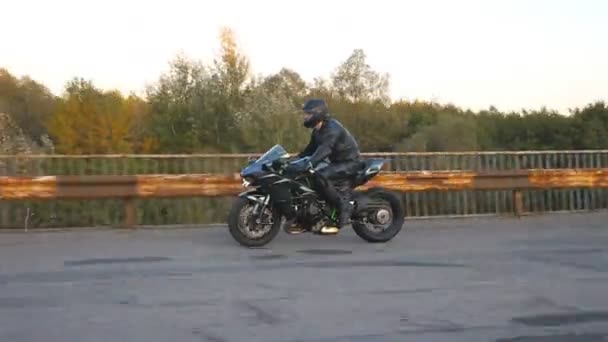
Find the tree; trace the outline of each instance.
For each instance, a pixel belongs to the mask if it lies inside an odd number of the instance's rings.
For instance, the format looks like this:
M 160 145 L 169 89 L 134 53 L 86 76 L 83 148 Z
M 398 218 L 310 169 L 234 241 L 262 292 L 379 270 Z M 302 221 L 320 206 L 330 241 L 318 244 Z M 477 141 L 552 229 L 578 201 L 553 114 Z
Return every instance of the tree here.
M 146 100 L 132 94 L 125 98 L 123 105 L 125 111 L 131 117 L 130 134 L 132 141 L 132 148 L 134 153 L 151 153 L 158 152 L 160 147 L 158 139 L 148 131 L 147 123 L 150 119 L 151 108 Z
M 148 88 L 147 97 L 150 108 L 150 113 L 147 128 L 148 134 L 154 137 L 163 151 L 173 153 L 194 151 L 200 148 L 199 131 L 201 121 L 200 117 L 205 115 L 205 110 L 195 103 L 209 76 L 204 67 L 201 63 L 191 60 L 182 55 L 177 55 L 169 64 L 170 69 L 168 73 L 162 75 L 156 84 Z
M 346 61 L 338 67 L 332 76 L 332 86 L 339 96 L 353 102 L 368 101 L 379 100 L 387 104 L 390 100 L 388 93 L 389 91 L 389 74 L 381 74 L 373 71 L 366 61 L 366 55 L 362 49 L 355 49 Z
M 44 151 L 40 151 L 34 143 L 24 134 L 22 129 L 16 124 L 8 114 L 0 112 L 0 154 L 17 154 L 40 153 L 44 153 Z
M 239 50 L 232 30 L 225 28 L 220 32 L 220 52 L 212 66 L 206 66 L 202 63 L 188 58 L 182 55 L 176 57 L 170 64 L 170 72 L 162 75 L 157 84 L 149 88 L 147 96 L 151 107 L 149 129 L 163 151 L 176 153 L 200 151 L 209 152 L 226 152 L 238 150 L 242 144 L 242 138 L 238 133 L 235 114 L 243 108 L 245 94 L 249 86 L 246 82 L 249 74 L 249 62 Z
M 47 138 L 47 130 L 44 123 L 51 115 L 55 109 L 57 99 L 48 88 L 26 76 L 18 79 L 12 75 L 5 69 L 0 69 L 0 112 L 4 112 L 10 115 L 11 119 L 20 127 L 28 138 L 40 145 L 44 145 Z
M 227 27 L 223 27 L 220 32 L 220 57 L 214 61 L 217 80 L 226 96 L 231 100 L 237 102 L 243 90 L 243 87 L 248 77 L 250 69 L 250 64 L 247 58 L 240 52 L 236 42 L 236 38 L 233 30 Z
M 597 102 L 589 104 L 582 109 L 576 109 L 573 114 L 573 125 L 576 131 L 574 144 L 576 148 L 585 149 L 604 149 L 608 148 L 608 104 L 602 101 L 597 101 Z
M 57 110 L 49 120 L 48 129 L 57 144 L 58 153 L 75 154 L 127 153 L 132 152 L 133 140 L 131 129 L 134 120 L 134 116 L 127 100 L 117 91 L 109 91 L 105 92 L 95 87 L 92 82 L 81 79 L 74 79 L 67 84 L 65 93 L 58 106 Z
M 245 149 L 254 152 L 267 149 L 275 144 L 281 144 L 288 150 L 301 150 L 306 143 L 310 133 L 302 126 L 302 119 L 299 109 L 288 95 L 279 90 L 266 87 L 262 84 L 256 87 L 246 96 L 244 110 L 237 115 L 240 133 L 243 139 Z
M 244 102 L 244 93 L 247 86 L 246 82 L 250 71 L 250 64 L 247 57 L 239 50 L 233 29 L 225 27 L 220 30 L 220 50 L 219 57 L 215 60 L 207 99 L 199 99 L 211 107 L 204 123 L 212 128 L 216 147 L 223 151 L 236 150 L 241 143 L 239 136 L 228 134 L 237 130 L 234 114 L 242 109 Z
M 277 74 L 269 76 L 263 80 L 262 86 L 269 91 L 276 93 L 280 93 L 291 100 L 295 104 L 301 102 L 309 91 L 306 83 L 297 72 L 283 67 Z

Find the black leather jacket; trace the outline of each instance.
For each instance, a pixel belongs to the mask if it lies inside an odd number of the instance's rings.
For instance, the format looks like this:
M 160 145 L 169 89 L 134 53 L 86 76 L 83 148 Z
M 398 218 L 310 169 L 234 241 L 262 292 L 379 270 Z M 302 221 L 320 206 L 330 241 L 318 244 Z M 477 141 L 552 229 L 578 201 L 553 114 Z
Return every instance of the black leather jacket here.
M 310 141 L 306 148 L 297 156 L 300 158 L 307 156 L 311 156 L 310 161 L 313 167 L 326 158 L 332 163 L 339 163 L 359 160 L 360 152 L 358 144 L 348 130 L 337 120 L 333 118 L 328 118 L 319 130 L 314 129 L 311 135 Z

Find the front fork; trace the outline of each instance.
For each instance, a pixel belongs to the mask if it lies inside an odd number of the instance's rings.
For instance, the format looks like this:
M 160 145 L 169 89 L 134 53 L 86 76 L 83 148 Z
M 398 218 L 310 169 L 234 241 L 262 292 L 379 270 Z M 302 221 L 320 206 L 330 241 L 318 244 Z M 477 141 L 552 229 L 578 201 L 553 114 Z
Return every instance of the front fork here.
M 263 197 L 261 201 L 255 200 L 255 204 L 253 208 L 253 215 L 256 219 L 256 224 L 260 224 L 261 222 L 261 216 L 264 211 L 268 205 L 270 200 L 270 195 L 267 195 Z

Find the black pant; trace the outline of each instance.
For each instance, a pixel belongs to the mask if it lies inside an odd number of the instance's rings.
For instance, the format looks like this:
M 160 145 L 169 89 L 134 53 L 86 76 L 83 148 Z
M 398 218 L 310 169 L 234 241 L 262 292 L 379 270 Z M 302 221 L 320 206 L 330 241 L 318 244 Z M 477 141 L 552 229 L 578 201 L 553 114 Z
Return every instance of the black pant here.
M 341 162 L 335 162 L 320 170 L 316 173 L 317 187 L 317 191 L 331 204 L 341 210 L 351 198 L 352 194 L 351 183 L 350 178 L 359 170 L 361 163 L 358 159 L 353 161 Z

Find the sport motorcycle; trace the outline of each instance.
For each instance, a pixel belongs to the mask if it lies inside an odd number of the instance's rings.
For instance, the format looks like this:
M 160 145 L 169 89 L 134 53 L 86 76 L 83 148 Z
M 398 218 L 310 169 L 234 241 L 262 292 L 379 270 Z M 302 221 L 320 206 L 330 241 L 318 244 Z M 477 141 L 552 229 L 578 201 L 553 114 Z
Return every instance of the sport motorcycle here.
M 292 200 L 289 204 L 296 214 L 295 224 L 314 234 L 320 234 L 321 229 L 326 226 L 336 226 L 338 221 L 337 210 L 314 189 L 316 184 L 314 177 L 318 171 L 327 166 L 327 162 L 319 163 L 315 168 L 296 173 L 287 172 L 290 163 L 302 162 L 305 157 L 294 161 L 290 159 L 290 154 L 278 143 L 258 158 L 249 160 L 247 165 L 240 172 L 243 187 L 248 189 L 238 195 L 232 204 L 228 219 L 229 232 L 240 245 L 248 247 L 260 247 L 266 245 L 276 237 L 284 223 L 285 219 L 278 207 L 273 205 L 272 187 L 282 187 L 290 191 Z M 335 186 L 349 186 L 353 194 L 351 202 L 354 207 L 350 218 L 352 227 L 356 234 L 366 241 L 375 243 L 389 241 L 399 233 L 404 223 L 404 210 L 400 199 L 396 194 L 381 187 L 375 187 L 365 190 L 355 189 L 366 183 L 380 173 L 385 159 L 371 158 L 362 160 L 358 169 L 352 177 Z

